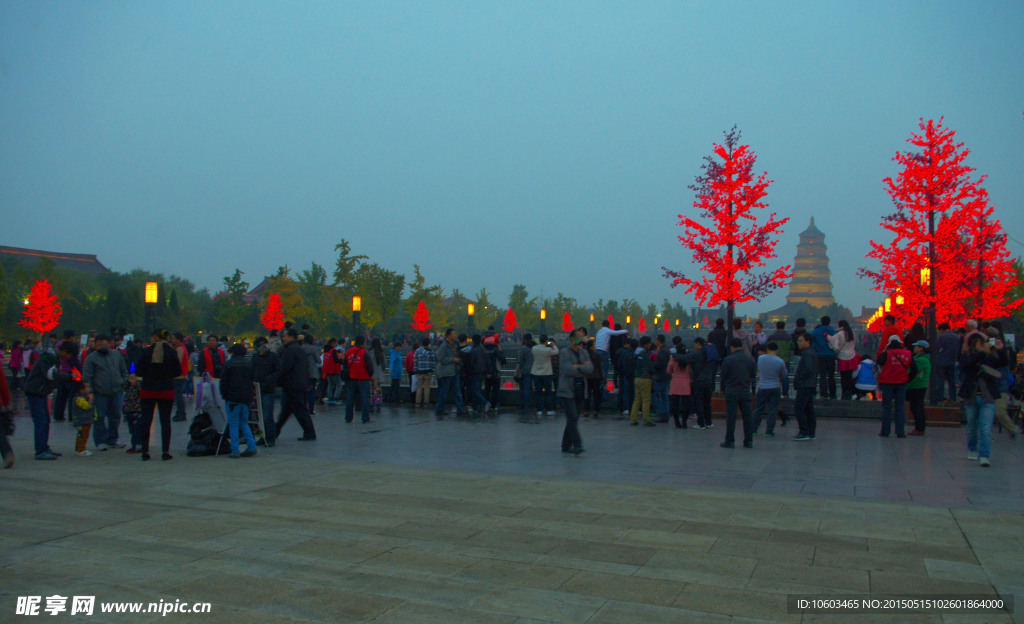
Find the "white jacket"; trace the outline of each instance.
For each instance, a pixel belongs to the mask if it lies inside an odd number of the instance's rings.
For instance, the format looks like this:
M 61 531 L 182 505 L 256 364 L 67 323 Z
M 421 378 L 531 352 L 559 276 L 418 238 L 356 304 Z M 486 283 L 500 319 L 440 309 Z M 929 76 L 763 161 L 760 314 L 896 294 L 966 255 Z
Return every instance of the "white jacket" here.
M 844 331 L 841 329 L 833 335 L 827 338 L 829 345 L 837 354 L 837 359 L 846 361 L 851 359 L 856 356 L 855 345 L 855 340 L 847 340 Z

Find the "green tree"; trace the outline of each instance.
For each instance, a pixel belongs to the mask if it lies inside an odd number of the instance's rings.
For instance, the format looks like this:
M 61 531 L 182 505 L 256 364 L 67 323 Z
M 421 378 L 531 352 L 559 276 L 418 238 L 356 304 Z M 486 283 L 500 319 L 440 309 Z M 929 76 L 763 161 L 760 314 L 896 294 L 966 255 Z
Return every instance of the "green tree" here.
M 514 310 L 521 322 L 530 318 L 536 310 L 538 298 L 534 297 L 530 298 L 525 284 L 514 284 L 508 302 L 509 307 Z
M 348 294 L 352 289 L 355 284 L 356 276 L 356 272 L 360 264 L 369 259 L 364 255 L 351 255 L 351 244 L 343 238 L 340 243 L 335 246 L 335 249 L 338 253 L 335 269 L 333 273 L 333 285 L 342 289 Z
M 403 274 L 385 268 L 376 263 L 368 263 L 364 262 L 359 265 L 353 278 L 354 284 L 363 301 L 361 317 L 362 322 L 371 328 L 379 326 L 382 331 L 386 329 L 385 325 L 398 311 L 402 303 L 402 294 L 405 288 L 405 278 Z
M 499 312 L 495 307 L 486 288 L 483 288 L 476 294 L 475 323 L 478 328 L 483 329 L 495 324 L 497 320 Z
M 242 279 L 243 272 L 236 268 L 234 274 L 223 279 L 225 288 L 218 296 L 214 304 L 214 318 L 227 332 L 232 334 L 236 332 L 241 322 L 250 312 L 249 307 L 243 302 L 242 297 L 249 291 L 249 284 Z
M 450 320 L 447 309 L 444 305 L 444 291 L 440 285 L 427 285 L 419 265 L 414 265 L 414 275 L 412 280 L 407 283 L 409 291 L 404 303 L 404 309 L 410 317 L 415 314 L 420 301 L 424 302 L 430 312 L 431 320 L 435 327 L 446 327 Z

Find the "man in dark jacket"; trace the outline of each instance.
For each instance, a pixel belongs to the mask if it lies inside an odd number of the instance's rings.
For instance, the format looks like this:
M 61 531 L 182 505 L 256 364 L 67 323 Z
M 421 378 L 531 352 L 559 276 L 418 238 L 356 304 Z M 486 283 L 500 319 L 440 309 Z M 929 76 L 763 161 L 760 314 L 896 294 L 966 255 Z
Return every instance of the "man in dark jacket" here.
M 308 412 L 306 402 L 310 381 L 309 363 L 307 354 L 303 351 L 298 331 L 293 328 L 288 328 L 281 339 L 284 345 L 281 358 L 281 370 L 279 382 L 283 392 L 283 403 L 281 413 L 276 425 L 278 435 L 290 416 L 294 414 L 303 431 L 303 436 L 297 439 L 301 441 L 312 441 L 316 439 L 315 429 Z
M 956 369 L 957 359 L 961 350 L 960 336 L 950 328 L 949 324 L 944 322 L 938 326 L 939 333 L 936 343 L 935 370 L 932 376 L 934 381 L 932 399 L 932 405 L 946 400 L 945 390 L 948 388 L 949 401 L 955 401 L 956 395 Z
M 223 368 L 219 388 L 227 408 L 227 423 L 231 452 L 229 457 L 234 458 L 256 455 L 256 442 L 249 424 L 250 406 L 254 392 L 253 366 L 246 358 L 246 347 L 241 344 L 233 344 L 228 351 L 232 355 Z M 239 432 L 244 435 L 247 447 L 245 452 L 239 453 Z
M 692 398 L 698 420 L 696 429 L 705 429 L 713 426 L 711 418 L 711 396 L 713 391 L 714 381 L 713 375 L 715 370 L 712 363 L 708 362 L 705 347 L 706 343 L 703 338 L 697 337 L 694 341 L 694 352 L 683 354 L 678 353 L 673 356 L 683 366 L 690 365 L 691 390 Z
M 500 387 L 501 383 L 500 370 L 506 364 L 507 359 L 501 349 L 500 343 L 494 340 L 483 345 L 487 356 L 487 372 L 485 380 L 485 386 L 484 395 L 488 402 L 488 407 L 497 413 L 500 400 Z
M 628 416 L 635 396 L 635 361 L 633 355 L 638 345 L 636 339 L 627 338 L 623 345 L 616 353 L 615 368 L 618 377 L 619 403 L 618 407 L 621 414 L 616 420 L 621 420 Z
M 276 424 L 274 418 L 275 399 L 278 382 L 281 371 L 280 360 L 276 352 L 272 350 L 266 337 L 258 337 L 254 343 L 255 351 L 252 360 L 254 381 L 259 384 L 260 397 L 264 420 L 266 445 L 272 447 L 277 436 Z
M 224 352 L 219 347 L 218 338 L 214 334 L 207 337 L 207 346 L 200 353 L 198 357 L 197 372 L 201 375 L 207 373 L 213 378 L 220 378 L 225 360 Z
M 660 422 L 668 422 L 670 409 L 668 395 L 668 391 L 671 378 L 667 371 L 669 360 L 671 356 L 664 334 L 658 334 L 655 339 L 655 352 L 654 371 L 652 379 L 652 397 L 653 411 L 657 412 Z
M 715 323 L 715 328 L 709 332 L 707 339 L 707 344 L 714 346 L 717 353 L 717 361 L 713 358 L 709 359 L 713 368 L 712 375 L 713 381 L 721 365 L 721 360 L 725 358 L 728 353 L 726 342 L 728 337 L 728 332 L 726 328 L 724 319 L 718 318 Z
M 119 350 L 110 348 L 109 339 L 106 335 L 96 335 L 94 349 L 88 353 L 83 364 L 82 380 L 87 383 L 94 396 L 93 404 L 97 417 L 92 430 L 94 443 L 97 449 L 101 451 L 111 448 L 117 449 L 124 448 L 124 444 L 118 442 L 118 430 L 121 417 L 123 393 L 122 386 L 128 379 L 128 368 Z
M 77 343 L 66 339 L 58 348 L 56 356 L 48 351 L 42 352 L 25 381 L 24 389 L 33 422 L 35 443 L 35 460 L 54 460 L 62 454 L 51 450 L 48 443 L 50 417 L 46 399 L 58 383 L 71 383 L 73 374 L 60 372 L 60 363 L 76 360 L 79 351 Z
M 818 360 L 817 355 L 812 345 L 811 335 L 805 331 L 796 335 L 797 348 L 800 359 L 794 375 L 793 385 L 796 390 L 795 413 L 799 426 L 799 433 L 790 439 L 797 441 L 814 440 L 816 435 L 816 418 L 813 408 L 813 401 L 818 379 Z
M 638 418 L 642 412 L 644 426 L 652 427 L 656 425 L 650 419 L 652 388 L 652 380 L 654 373 L 654 363 L 652 362 L 650 349 L 652 344 L 649 337 L 643 335 L 639 342 L 639 348 L 634 354 L 634 377 L 635 393 L 632 408 L 630 412 L 630 426 L 639 426 Z
M 485 412 L 492 406 L 482 392 L 481 387 L 488 374 L 489 369 L 488 356 L 482 344 L 482 337 L 478 334 L 474 334 L 471 339 L 473 345 L 469 353 L 468 363 L 469 383 L 469 401 L 475 411 Z
M 752 448 L 753 424 L 751 405 L 751 382 L 757 372 L 755 362 L 748 350 L 743 338 L 733 338 L 730 344 L 731 354 L 723 359 L 721 368 L 722 384 L 727 413 L 727 424 L 725 441 L 719 445 L 724 448 L 734 448 L 737 409 L 742 413 L 744 438 L 743 444 L 744 448 Z

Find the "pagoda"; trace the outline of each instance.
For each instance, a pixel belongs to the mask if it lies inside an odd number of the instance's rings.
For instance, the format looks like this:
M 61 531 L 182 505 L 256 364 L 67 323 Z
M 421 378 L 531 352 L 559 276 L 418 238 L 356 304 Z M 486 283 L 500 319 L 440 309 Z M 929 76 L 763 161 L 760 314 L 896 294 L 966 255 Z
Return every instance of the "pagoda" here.
M 787 304 L 798 303 L 805 303 L 814 308 L 822 308 L 834 304 L 827 251 L 823 233 L 816 227 L 812 216 L 808 229 L 799 234 L 799 242 L 794 263 L 794 274 L 789 286 L 789 293 L 786 298 Z

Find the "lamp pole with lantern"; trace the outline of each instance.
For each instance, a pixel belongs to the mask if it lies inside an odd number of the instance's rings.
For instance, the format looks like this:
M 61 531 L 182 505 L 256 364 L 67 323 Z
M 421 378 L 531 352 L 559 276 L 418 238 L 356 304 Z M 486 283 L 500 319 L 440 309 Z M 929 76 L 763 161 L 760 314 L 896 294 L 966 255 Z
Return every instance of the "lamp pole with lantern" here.
M 145 322 L 147 335 L 151 336 L 156 329 L 156 308 L 158 301 L 158 283 L 153 281 L 145 283 L 144 293 L 145 313 Z
M 547 334 L 546 325 L 546 309 L 541 308 L 540 313 L 541 329 L 541 333 Z
M 595 315 L 592 311 L 589 316 L 590 326 L 589 328 L 591 337 L 592 336 L 594 336 L 595 326 L 594 328 L 595 319 Z
M 360 328 L 361 300 L 361 296 L 355 295 L 352 299 L 352 321 L 354 328 L 354 335 L 360 335 Z
M 472 334 L 475 328 L 475 304 L 470 301 L 467 305 L 467 313 L 469 334 L 473 335 Z

